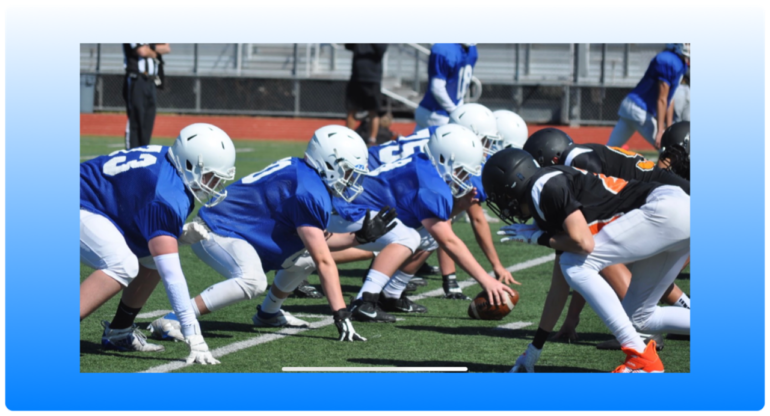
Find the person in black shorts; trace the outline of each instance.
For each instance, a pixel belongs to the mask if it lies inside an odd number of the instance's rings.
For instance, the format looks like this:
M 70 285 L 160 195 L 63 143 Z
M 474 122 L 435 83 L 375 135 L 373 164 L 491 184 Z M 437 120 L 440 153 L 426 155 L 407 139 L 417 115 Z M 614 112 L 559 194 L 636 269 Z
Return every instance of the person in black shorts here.
M 356 124 L 356 113 L 360 111 L 367 111 L 370 122 L 370 128 L 366 135 L 362 135 L 368 146 L 376 145 L 377 139 L 377 134 L 379 130 L 382 95 L 380 91 L 383 71 L 382 66 L 382 59 L 387 49 L 387 44 L 345 44 L 345 48 L 353 52 L 353 60 L 351 77 L 346 89 L 347 128 L 355 130 Z

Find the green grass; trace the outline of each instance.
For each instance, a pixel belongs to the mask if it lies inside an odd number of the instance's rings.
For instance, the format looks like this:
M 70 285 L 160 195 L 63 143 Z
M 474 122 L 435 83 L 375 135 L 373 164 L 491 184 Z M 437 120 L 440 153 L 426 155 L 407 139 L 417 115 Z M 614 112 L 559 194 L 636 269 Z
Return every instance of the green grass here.
M 334 341 L 337 333 L 333 325 L 309 330 L 249 348 L 221 357 L 219 366 L 189 366 L 177 372 L 281 372 L 282 367 L 314 366 L 335 367 L 358 366 L 464 366 L 472 372 L 507 372 L 533 338 L 548 289 L 553 263 L 547 263 L 514 273 L 515 278 L 523 284 L 516 287 L 522 297 L 516 309 L 502 321 L 480 321 L 467 318 L 468 302 L 429 298 L 418 301 L 429 309 L 427 314 L 397 316 L 404 319 L 393 324 L 355 323 L 356 330 L 370 340 L 365 343 L 342 343 Z M 160 353 L 121 353 L 102 350 L 100 346 L 101 320 L 111 320 L 119 300 L 117 296 L 81 323 L 81 372 L 136 372 L 186 357 L 188 349 L 184 343 L 162 342 L 166 350 Z M 578 330 L 581 339 L 577 343 L 547 342 L 537 368 L 538 372 L 608 372 L 621 363 L 624 356 L 620 351 L 599 351 L 594 345 L 613 337 L 593 312 L 586 306 Z M 213 349 L 273 332 L 278 329 L 256 329 L 251 324 L 251 318 L 264 296 L 237 304 L 203 317 L 200 322 L 207 344 Z M 237 141 L 237 178 L 254 172 L 283 157 L 303 155 L 305 144 L 292 142 Z M 187 246 L 179 252 L 192 297 L 223 278 L 198 259 Z M 660 354 L 668 372 L 690 372 L 689 341 L 666 340 L 664 349 Z M 550 254 L 553 250 L 518 244 L 496 244 L 498 253 L 506 266 Z M 340 265 L 341 284 L 346 300 L 357 293 L 369 262 Z M 81 138 L 81 160 L 122 149 L 122 138 Z M 283 308 L 295 314 L 331 315 L 326 299 L 314 300 L 289 298 Z M 492 269 L 475 241 L 469 224 L 460 222 L 453 227 L 485 269 Z M 160 284 L 145 306 L 143 312 L 172 309 Z M 519 321 L 533 324 L 519 330 L 495 329 L 500 325 Z M 417 294 L 441 287 L 441 278 L 435 275 Z M 689 270 L 676 282 L 685 292 L 690 293 Z M 481 289 L 475 285 L 465 289 L 466 294 L 474 297 Z M 87 267 L 81 266 L 81 282 L 93 271 Z M 143 329 L 152 318 L 136 320 Z M 155 144 L 170 145 L 172 140 L 156 140 Z M 458 280 L 469 279 L 468 275 L 459 270 Z M 310 282 L 318 285 L 318 276 L 312 275 Z M 493 234 L 501 224 L 491 224 Z M 267 275 L 270 283 L 274 276 L 272 272 Z M 302 318 L 312 322 L 321 318 Z M 436 264 L 435 255 L 429 261 Z

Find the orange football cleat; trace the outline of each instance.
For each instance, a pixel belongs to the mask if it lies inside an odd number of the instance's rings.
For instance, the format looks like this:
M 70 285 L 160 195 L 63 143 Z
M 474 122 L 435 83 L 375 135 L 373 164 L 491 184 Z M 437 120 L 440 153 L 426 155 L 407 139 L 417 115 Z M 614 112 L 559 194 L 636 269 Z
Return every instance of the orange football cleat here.
M 655 340 L 651 340 L 647 345 L 643 353 L 640 353 L 635 350 L 628 348 L 621 348 L 627 357 L 624 363 L 616 368 L 612 373 L 664 373 L 664 367 L 657 353 Z

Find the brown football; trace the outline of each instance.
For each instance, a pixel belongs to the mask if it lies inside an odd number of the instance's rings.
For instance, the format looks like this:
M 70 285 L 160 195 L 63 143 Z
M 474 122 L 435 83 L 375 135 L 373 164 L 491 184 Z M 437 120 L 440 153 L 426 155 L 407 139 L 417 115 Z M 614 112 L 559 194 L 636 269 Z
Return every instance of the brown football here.
M 489 320 L 501 320 L 511 312 L 519 300 L 519 293 L 513 289 L 514 295 L 507 297 L 505 303 L 501 305 L 493 306 L 490 303 L 486 291 L 482 292 L 475 297 L 470 304 L 468 310 L 468 314 L 472 319 Z

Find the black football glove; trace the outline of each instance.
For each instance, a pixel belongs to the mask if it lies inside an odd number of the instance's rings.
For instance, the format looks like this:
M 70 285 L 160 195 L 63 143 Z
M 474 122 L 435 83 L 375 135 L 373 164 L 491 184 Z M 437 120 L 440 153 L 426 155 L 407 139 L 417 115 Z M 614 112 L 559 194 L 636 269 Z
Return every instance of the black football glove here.
M 339 341 L 367 341 L 367 339 L 356 333 L 351 321 L 352 314 L 347 309 L 343 308 L 334 312 L 333 315 L 334 323 L 337 328 L 340 335 Z
M 380 210 L 378 214 L 373 217 L 369 214 L 372 212 L 368 209 L 362 227 L 359 231 L 355 232 L 356 241 L 360 244 L 365 244 L 375 241 L 393 229 L 397 225 L 394 221 L 397 215 L 395 209 L 386 206 Z

